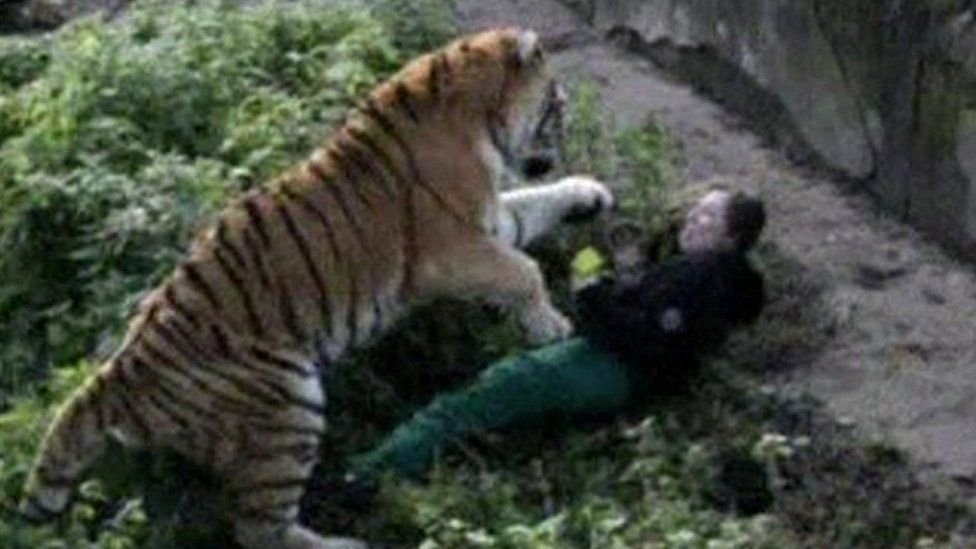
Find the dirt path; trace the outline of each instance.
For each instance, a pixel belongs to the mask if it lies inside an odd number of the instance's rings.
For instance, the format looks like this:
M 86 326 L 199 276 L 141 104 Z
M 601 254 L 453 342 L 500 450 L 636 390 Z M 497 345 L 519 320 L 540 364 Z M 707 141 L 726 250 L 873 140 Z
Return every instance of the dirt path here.
M 533 27 L 565 47 L 551 57 L 559 72 L 571 77 L 588 76 L 601 84 L 605 101 L 622 125 L 638 124 L 653 116 L 670 130 L 684 151 L 683 180 L 690 183 L 719 179 L 763 196 L 771 212 L 768 236 L 785 256 L 799 264 L 826 287 L 824 296 L 833 329 L 824 349 L 809 364 L 778 375 L 775 381 L 785 388 L 803 388 L 823 400 L 837 416 L 850 418 L 868 433 L 877 434 L 909 451 L 922 465 L 961 479 L 976 479 L 976 279 L 971 268 L 958 263 L 909 228 L 880 218 L 867 199 L 842 192 L 838 183 L 791 164 L 712 103 L 666 75 L 645 60 L 598 39 L 564 6 L 550 0 L 459 0 L 458 17 L 468 29 L 507 23 Z

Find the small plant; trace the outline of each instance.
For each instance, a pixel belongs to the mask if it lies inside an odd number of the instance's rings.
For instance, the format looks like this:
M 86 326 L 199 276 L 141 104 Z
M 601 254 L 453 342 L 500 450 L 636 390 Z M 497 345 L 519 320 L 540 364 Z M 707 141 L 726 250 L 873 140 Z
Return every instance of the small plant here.
M 591 174 L 609 183 L 616 190 L 622 214 L 642 222 L 652 234 L 665 230 L 670 194 L 674 191 L 676 180 L 674 169 L 677 159 L 675 147 L 666 131 L 652 119 L 641 125 L 624 129 L 617 128 L 613 116 L 602 103 L 599 86 L 591 80 L 583 80 L 572 85 L 569 90 L 568 124 L 563 146 L 568 172 Z
M 10 38 L 0 38 L 0 92 L 8 92 L 36 79 L 46 68 L 50 60 L 50 45 L 46 40 Z
M 582 80 L 571 84 L 568 90 L 569 99 L 568 120 L 563 144 L 568 172 L 587 173 L 609 181 L 613 181 L 613 176 L 618 175 L 617 157 L 614 139 L 615 127 L 612 116 L 601 101 L 600 90 L 597 84 L 590 80 Z
M 425 51 L 438 47 L 457 34 L 457 30 L 451 8 L 454 3 L 449 0 L 369 0 L 368 4 L 377 18 L 393 33 L 395 45 L 406 51 Z

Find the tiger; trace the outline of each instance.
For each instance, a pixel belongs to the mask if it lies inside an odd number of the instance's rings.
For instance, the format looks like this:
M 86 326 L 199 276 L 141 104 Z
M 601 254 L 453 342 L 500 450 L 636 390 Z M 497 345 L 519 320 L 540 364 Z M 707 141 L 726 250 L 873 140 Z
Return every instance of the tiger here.
M 323 536 L 298 522 L 299 503 L 319 454 L 326 397 L 319 372 L 347 352 L 378 337 L 416 305 L 447 296 L 490 303 L 515 316 L 531 345 L 569 336 L 573 325 L 552 303 L 538 264 L 520 249 L 579 213 L 597 214 L 613 207 L 614 196 L 603 183 L 584 175 L 569 176 L 547 184 L 502 190 L 520 178 L 520 155 L 543 131 L 559 122 L 565 99 L 547 65 L 539 34 L 529 29 L 497 28 L 466 35 L 409 62 L 365 95 L 327 140 L 308 157 L 263 185 L 234 199 L 197 240 L 167 278 L 141 301 L 120 345 L 57 412 L 27 478 L 19 510 L 30 519 L 50 519 L 65 511 L 81 475 L 103 452 L 110 436 L 132 448 L 174 452 L 209 469 L 219 482 L 232 536 L 244 548 L 311 548 L 366 547 L 359 539 Z

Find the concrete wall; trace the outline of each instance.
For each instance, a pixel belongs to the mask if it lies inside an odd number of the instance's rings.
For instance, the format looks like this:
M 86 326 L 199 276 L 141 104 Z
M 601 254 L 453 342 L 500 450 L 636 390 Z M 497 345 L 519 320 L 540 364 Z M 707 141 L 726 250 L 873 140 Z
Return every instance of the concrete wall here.
M 971 1 L 939 0 L 879 0 L 868 2 L 840 0 L 566 0 L 600 32 L 621 37 L 626 44 L 674 70 L 732 109 L 754 121 L 763 132 L 784 143 L 790 151 L 859 181 L 876 196 L 886 210 L 930 232 L 949 245 L 976 257 L 976 22 Z

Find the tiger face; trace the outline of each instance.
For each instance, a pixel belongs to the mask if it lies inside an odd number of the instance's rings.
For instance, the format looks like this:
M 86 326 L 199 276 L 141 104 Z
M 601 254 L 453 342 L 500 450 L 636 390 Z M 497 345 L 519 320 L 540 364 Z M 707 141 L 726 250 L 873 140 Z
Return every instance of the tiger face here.
M 517 165 L 513 167 L 527 179 L 537 179 L 547 174 L 563 163 L 562 142 L 564 136 L 567 95 L 562 85 L 555 79 L 551 79 L 547 83 L 541 100 L 530 104 L 518 120 L 513 131 L 514 156 L 517 160 Z
M 509 124 L 493 123 L 489 126 L 491 131 L 492 141 L 504 161 L 506 170 L 517 179 L 537 180 L 549 174 L 563 164 L 563 138 L 565 130 L 566 92 L 556 79 L 549 79 L 544 86 L 532 91 L 518 106 L 517 113 Z M 508 188 L 515 187 L 519 181 L 506 181 L 503 187 Z
M 564 131 L 567 95 L 562 85 L 548 70 L 543 49 L 535 32 L 521 32 L 516 39 L 514 63 L 522 85 L 509 85 L 516 93 L 511 93 L 512 100 L 499 108 L 499 112 L 489 116 L 488 124 L 493 144 L 504 160 L 508 170 L 527 179 L 537 179 L 549 173 L 562 162 L 562 139 Z

